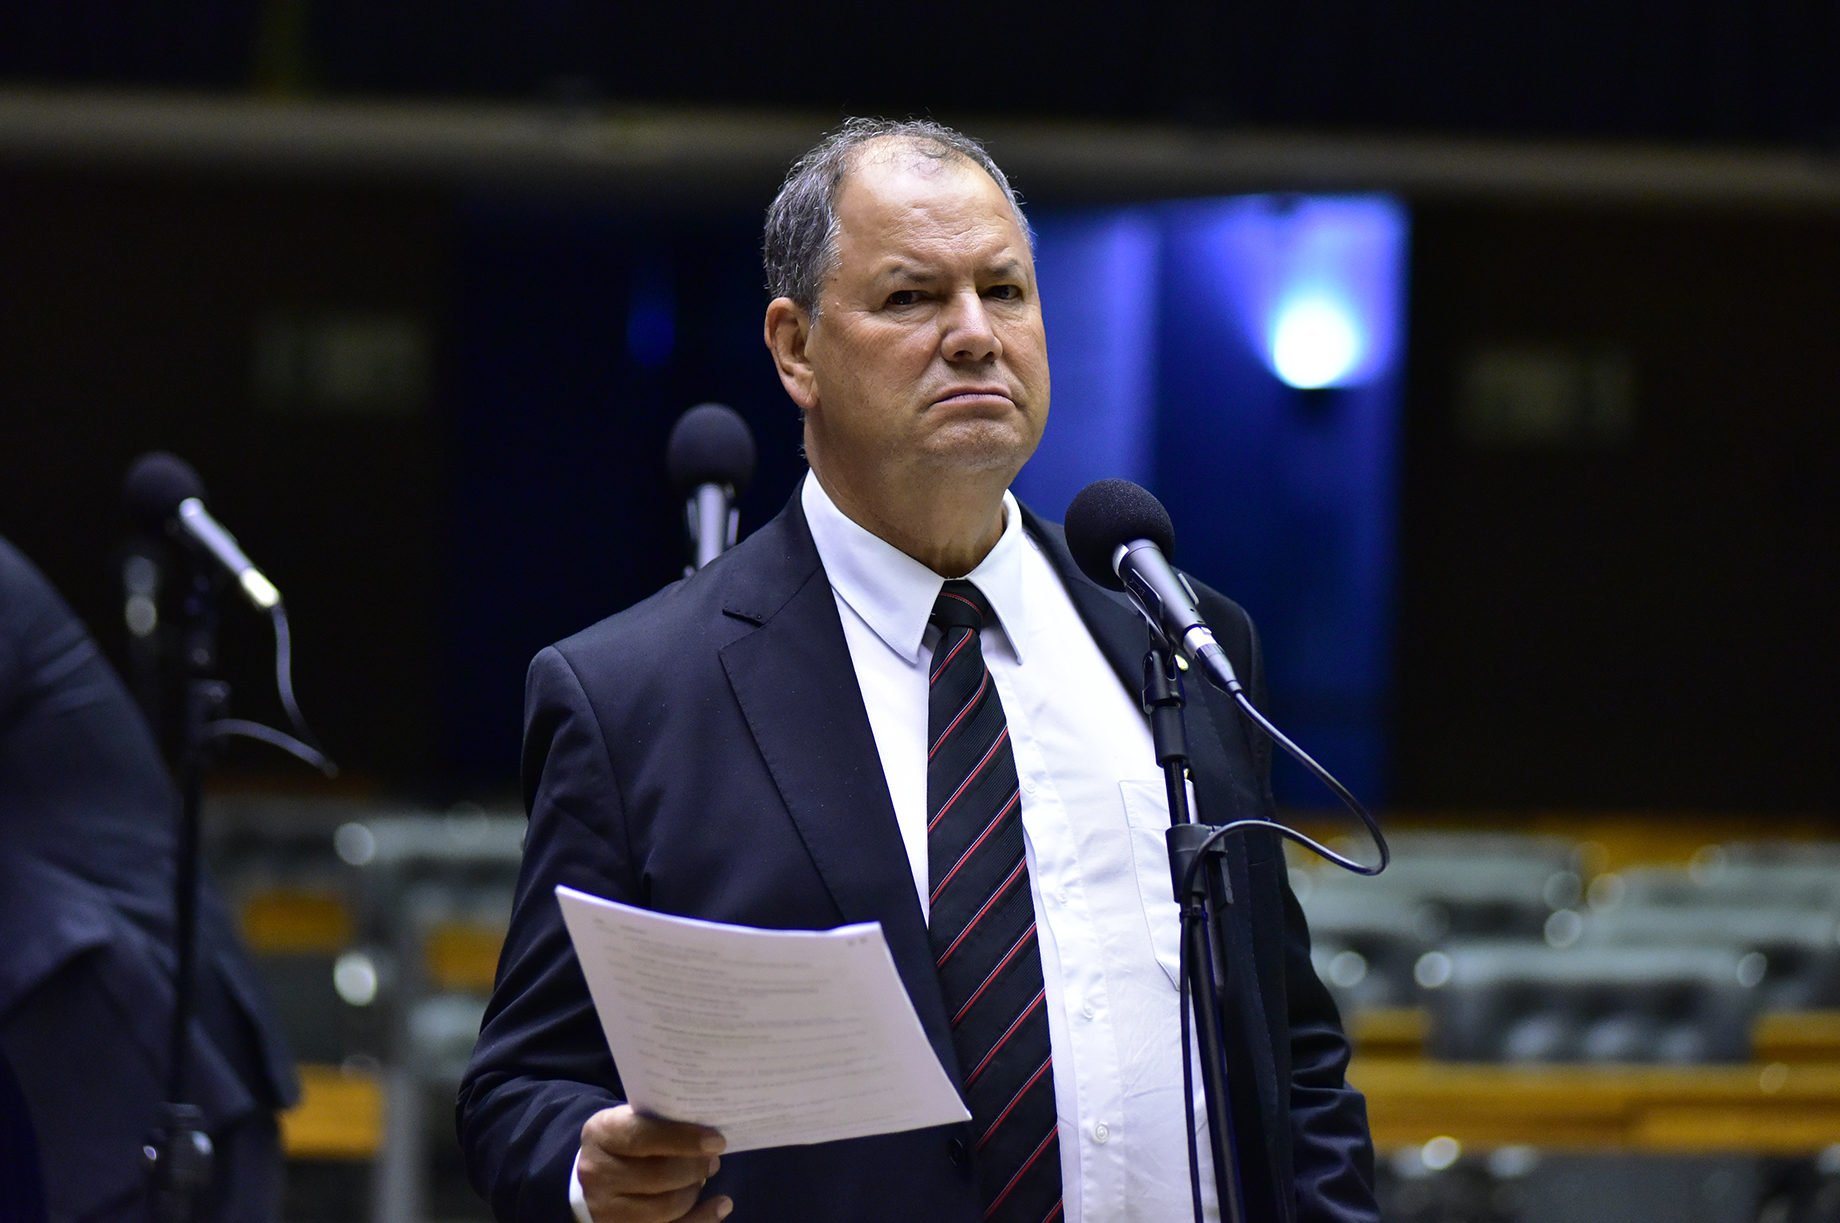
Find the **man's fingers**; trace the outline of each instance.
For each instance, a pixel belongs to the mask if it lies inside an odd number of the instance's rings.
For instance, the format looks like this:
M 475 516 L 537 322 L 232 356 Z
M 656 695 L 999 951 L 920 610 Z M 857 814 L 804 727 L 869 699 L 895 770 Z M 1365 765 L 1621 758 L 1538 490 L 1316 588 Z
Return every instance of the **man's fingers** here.
M 584 1146 L 595 1146 L 612 1154 L 629 1157 L 717 1155 L 726 1144 L 719 1132 L 707 1127 L 640 1115 L 626 1104 L 594 1114 L 583 1127 L 582 1140 Z
M 584 1154 L 580 1174 L 585 1192 L 603 1186 L 612 1192 L 636 1195 L 654 1195 L 686 1189 L 699 1189 L 711 1175 L 709 1160 L 703 1157 L 625 1157 L 603 1153 L 592 1159 Z
M 719 1196 L 703 1202 L 684 1219 L 683 1223 L 717 1223 L 728 1216 L 733 1208 L 733 1201 L 725 1196 Z
M 706 1180 L 718 1170 L 721 1160 L 713 1153 L 723 1145 L 720 1134 L 710 1128 L 641 1116 L 626 1105 L 596 1113 L 583 1127 L 578 1176 L 591 1212 L 596 1219 L 627 1220 L 639 1223 L 713 1223 L 730 1212 L 726 1198 L 699 1203 Z

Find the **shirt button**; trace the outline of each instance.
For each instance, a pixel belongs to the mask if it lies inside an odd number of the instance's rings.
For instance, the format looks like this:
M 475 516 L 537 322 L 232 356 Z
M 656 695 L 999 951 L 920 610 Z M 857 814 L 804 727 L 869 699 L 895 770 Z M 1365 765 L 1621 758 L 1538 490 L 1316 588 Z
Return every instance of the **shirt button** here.
M 1107 1124 L 1103 1122 L 1095 1123 L 1092 1133 L 1095 1142 L 1102 1145 L 1109 1141 L 1110 1130 Z
M 1036 793 L 1038 787 L 1036 782 L 1033 777 L 1025 777 L 1021 782 L 1023 790 L 1031 795 Z
M 1060 905 L 1065 906 L 1068 902 L 1068 894 L 1063 890 L 1058 891 L 1054 895 L 1056 900 Z
M 1084 1017 L 1088 1019 L 1094 1018 L 1096 1013 L 1095 1009 L 1092 1004 L 1089 1002 L 1082 1005 L 1081 1012 Z

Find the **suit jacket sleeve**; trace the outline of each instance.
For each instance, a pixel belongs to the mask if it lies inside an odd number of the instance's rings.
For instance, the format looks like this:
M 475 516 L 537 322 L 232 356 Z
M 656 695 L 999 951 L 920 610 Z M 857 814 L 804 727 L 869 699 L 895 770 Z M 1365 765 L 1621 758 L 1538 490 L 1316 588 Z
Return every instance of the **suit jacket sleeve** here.
M 1378 1223 L 1379 1215 L 1374 1195 L 1374 1159 L 1364 1099 L 1345 1078 L 1351 1052 L 1336 1005 L 1312 966 L 1306 917 L 1288 883 L 1281 853 L 1275 855 L 1283 907 L 1285 1003 L 1288 1021 L 1293 1174 L 1299 1223 Z M 1248 692 L 1261 710 L 1267 707 L 1262 654 L 1252 622 L 1234 607 L 1247 632 Z M 1249 734 L 1266 813 L 1276 815 L 1270 788 L 1271 740 L 1240 718 L 1235 721 Z
M 1377 1223 L 1379 1216 L 1374 1197 L 1374 1160 L 1363 1097 L 1345 1082 L 1349 1047 L 1333 1002 L 1309 962 L 1307 930 L 1296 899 L 1285 887 L 1286 922 L 1294 934 L 1287 941 L 1290 966 L 1287 994 L 1290 1006 L 1291 1098 L 1295 1180 L 1300 1223 Z
M 535 657 L 527 678 L 523 773 L 529 825 L 513 917 L 478 1044 L 459 1091 L 457 1123 L 473 1182 L 501 1220 L 551 1220 L 566 1217 L 570 1177 L 583 1123 L 594 1113 L 621 1102 L 617 1073 L 552 892 L 559 883 L 613 899 L 627 900 L 629 851 L 624 839 L 622 807 L 604 734 L 572 665 L 554 646 Z

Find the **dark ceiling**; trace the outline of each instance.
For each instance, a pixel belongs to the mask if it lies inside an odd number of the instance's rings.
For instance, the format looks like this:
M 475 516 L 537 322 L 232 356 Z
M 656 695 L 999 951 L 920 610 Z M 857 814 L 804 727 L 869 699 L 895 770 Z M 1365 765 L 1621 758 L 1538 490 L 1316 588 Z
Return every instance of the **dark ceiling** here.
M 1723 0 L 1432 0 L 1404 5 L 1362 0 L 1177 0 L 1150 6 L 1015 2 L 984 7 L 954 5 L 621 3 L 616 0 L 524 0 L 456 5 L 449 0 L 269 0 L 261 5 L 218 0 L 181 5 L 113 0 L 17 0 L 0 11 L 0 79 L 22 84 L 114 86 L 340 97 L 433 97 L 798 107 L 843 113 L 917 113 L 1304 127 L 1428 134 L 1602 138 L 1834 148 L 1840 121 L 1840 4 Z

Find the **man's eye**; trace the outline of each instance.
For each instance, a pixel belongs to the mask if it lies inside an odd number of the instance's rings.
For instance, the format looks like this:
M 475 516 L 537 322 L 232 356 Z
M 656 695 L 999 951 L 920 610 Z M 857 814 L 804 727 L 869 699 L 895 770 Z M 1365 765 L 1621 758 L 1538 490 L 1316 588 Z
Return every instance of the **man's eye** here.
M 1000 301 L 1013 301 L 1020 300 L 1023 294 L 1020 286 L 1013 284 L 1000 284 L 991 287 L 985 291 L 986 296 Z
M 918 304 L 922 299 L 922 293 L 917 290 L 899 290 L 888 295 L 885 304 L 890 307 L 903 307 Z

